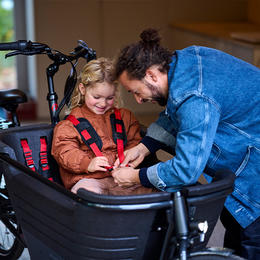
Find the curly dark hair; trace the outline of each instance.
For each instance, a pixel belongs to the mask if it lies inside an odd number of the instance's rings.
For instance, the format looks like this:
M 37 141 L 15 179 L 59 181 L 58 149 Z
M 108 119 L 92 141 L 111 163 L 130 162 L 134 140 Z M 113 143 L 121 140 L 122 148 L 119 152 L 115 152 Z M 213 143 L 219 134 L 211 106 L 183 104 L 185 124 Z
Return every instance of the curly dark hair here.
M 160 45 L 160 41 L 161 39 L 157 30 L 155 29 L 145 29 L 140 35 L 141 40 L 139 42 L 131 44 L 122 49 L 119 54 L 115 62 L 114 71 L 113 76 L 115 81 L 123 72 L 127 70 L 129 78 L 141 80 L 145 75 L 147 69 L 153 65 L 159 65 L 159 70 L 162 72 L 167 72 L 169 69 L 169 64 L 171 61 L 172 53 L 165 48 Z

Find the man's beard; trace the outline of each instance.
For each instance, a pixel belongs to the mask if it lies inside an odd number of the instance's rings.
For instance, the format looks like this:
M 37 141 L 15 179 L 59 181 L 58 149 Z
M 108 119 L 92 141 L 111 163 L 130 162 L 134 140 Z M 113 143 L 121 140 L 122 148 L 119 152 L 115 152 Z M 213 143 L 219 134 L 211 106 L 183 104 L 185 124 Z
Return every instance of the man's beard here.
M 168 94 L 166 97 L 159 91 L 157 86 L 151 84 L 145 80 L 143 81 L 146 86 L 151 90 L 152 94 L 152 101 L 156 101 L 160 106 L 166 106 L 168 98 Z
M 167 98 L 165 98 L 161 93 L 159 96 L 159 92 L 157 96 L 154 96 L 153 95 L 152 100 L 157 102 L 160 106 L 166 106 L 167 102 Z

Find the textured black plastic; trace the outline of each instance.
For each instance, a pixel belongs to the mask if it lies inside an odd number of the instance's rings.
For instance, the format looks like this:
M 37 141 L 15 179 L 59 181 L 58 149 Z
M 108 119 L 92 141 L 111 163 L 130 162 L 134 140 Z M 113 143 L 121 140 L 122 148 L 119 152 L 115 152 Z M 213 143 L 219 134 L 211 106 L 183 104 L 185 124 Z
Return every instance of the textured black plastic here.
M 52 135 L 52 126 L 43 125 L 39 126 L 15 128 L 0 133 L 0 153 L 8 154 L 16 162 L 1 159 L 0 171 L 4 173 L 10 197 L 15 210 L 18 221 L 21 226 L 32 260 L 63 259 L 105 259 L 129 259 L 159 260 L 169 222 L 174 223 L 174 215 L 169 219 L 173 204 L 173 194 L 165 192 L 128 196 L 109 196 L 96 194 L 80 189 L 76 195 L 66 190 L 61 186 L 47 180 L 24 167 L 24 159 L 19 144 L 20 138 L 26 137 L 36 156 L 33 160 L 37 161 L 37 150 L 40 146 L 39 137 L 43 135 L 47 137 L 50 144 Z M 189 250 L 196 251 L 205 247 L 223 207 L 226 196 L 232 192 L 233 180 L 232 173 L 224 171 L 218 173 L 213 183 L 184 188 L 183 192 L 187 208 L 190 231 L 189 238 L 194 238 L 194 245 Z M 202 244 L 196 231 L 192 229 L 191 224 L 208 221 L 209 227 L 205 240 Z M 168 242 L 175 241 L 175 228 L 170 234 Z
M 27 139 L 29 147 L 32 151 L 32 155 L 35 166 L 38 172 L 39 167 L 40 157 L 40 137 L 46 137 L 47 149 L 48 153 L 47 154 L 48 162 L 54 181 L 61 184 L 62 183 L 60 177 L 57 163 L 51 155 L 51 150 L 53 130 L 53 125 L 47 124 L 40 124 L 38 125 L 31 125 L 20 127 L 16 127 L 0 131 L 0 140 L 4 143 L 11 147 L 14 151 L 15 155 L 16 156 L 12 158 L 24 164 L 25 164 L 25 160 L 23 150 L 20 141 L 23 139 Z

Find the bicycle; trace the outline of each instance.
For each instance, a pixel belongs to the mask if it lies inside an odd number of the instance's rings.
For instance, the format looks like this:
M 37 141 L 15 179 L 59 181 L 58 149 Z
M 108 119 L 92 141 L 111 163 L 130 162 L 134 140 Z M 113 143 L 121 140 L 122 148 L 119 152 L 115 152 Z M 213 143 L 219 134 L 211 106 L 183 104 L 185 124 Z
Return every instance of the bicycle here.
M 0 216 L 1 226 L 0 259 L 15 259 L 19 257 L 22 253 L 25 245 L 20 236 L 20 228 L 18 227 L 14 211 L 11 205 L 4 179 L 4 176 L 0 172 L 0 178 L 1 182 L 0 189 Z M 11 127 L 19 126 L 20 124 L 16 111 L 19 104 L 27 102 L 27 96 L 21 91 L 17 89 L 11 89 L 13 90 L 0 91 L 0 107 L 5 109 L 9 113 L 11 114 L 12 118 L 11 120 L 1 119 L 0 125 L 0 129 L 7 129 Z
M 83 58 L 88 61 L 96 57 L 95 51 L 89 48 L 83 41 L 79 41 L 78 45 L 70 55 L 66 55 L 60 52 L 50 49 L 47 45 L 39 43 L 21 40 L 13 43 L 0 43 L 0 50 L 15 50 L 15 52 L 9 53 L 5 56 L 8 57 L 21 54 L 27 55 L 47 54 L 50 59 L 54 61 L 46 70 L 47 76 L 48 77 L 49 91 L 47 98 L 48 99 L 51 116 L 52 124 L 56 124 L 59 120 L 55 108 L 60 111 L 69 98 L 76 82 L 76 64 L 79 58 Z M 0 173 L 1 186 L 0 187 L 0 220 L 1 222 L 0 227 L 2 227 L 1 231 L 3 232 L 0 236 L 1 241 L 0 244 L 0 259 L 16 259 L 21 255 L 26 244 L 21 236 L 21 232 L 20 228 L 17 224 L 16 217 L 9 198 L 3 175 Z M 6 129 L 14 127 L 20 127 L 20 122 L 17 113 L 18 106 L 23 103 L 27 102 L 27 96 L 23 91 L 16 89 L 9 90 L 0 91 L 0 107 L 6 110 L 11 117 L 10 119 L 0 119 L 0 129 Z M 57 96 L 53 87 L 53 77 L 58 70 L 60 65 L 67 63 L 70 62 L 72 66 L 72 71 L 68 77 L 66 83 L 65 91 L 67 96 L 62 102 L 63 105 L 57 106 Z M 74 64 L 71 61 L 77 60 Z
M 59 66 L 83 56 L 88 60 L 95 57 L 95 52 L 82 43 L 72 56 L 67 56 L 51 49 L 45 44 L 20 41 L 4 45 L 5 49 L 11 49 L 19 50 L 12 55 L 21 54 L 31 55 L 38 54 L 46 54 L 55 62 L 47 68 L 47 72 L 49 92 L 47 96 L 51 120 L 51 125 L 39 125 L 9 128 L 0 132 L 0 168 L 4 175 L 7 183 L 8 192 L 17 218 L 17 222 L 21 227 L 24 238 L 32 259 L 128 259 L 161 260 L 186 259 L 200 260 L 241 259 L 225 249 L 205 249 L 207 242 L 212 232 L 227 196 L 232 192 L 235 175 L 227 170 L 218 172 L 211 183 L 203 185 L 197 184 L 193 186 L 185 187 L 181 190 L 173 193 L 163 192 L 131 196 L 109 196 L 96 194 L 80 189 L 76 195 L 72 193 L 59 184 L 55 163 L 49 157 L 53 178 L 58 181 L 52 182 L 24 165 L 24 153 L 18 148 L 20 140 L 28 139 L 28 143 L 33 145 L 31 156 L 35 162 L 41 152 L 40 145 L 37 143 L 43 135 L 48 144 L 46 151 L 50 149 L 53 127 L 59 120 L 59 114 L 62 108 L 68 101 L 76 82 L 76 76 L 75 64 L 72 64 L 72 72 L 66 81 L 65 94 L 63 99 L 58 106 L 53 84 L 53 76 L 58 70 Z M 19 227 L 15 226 L 14 240 L 23 243 Z M 35 167 L 39 168 L 42 164 L 38 163 Z M 85 224 L 86 218 L 90 224 Z

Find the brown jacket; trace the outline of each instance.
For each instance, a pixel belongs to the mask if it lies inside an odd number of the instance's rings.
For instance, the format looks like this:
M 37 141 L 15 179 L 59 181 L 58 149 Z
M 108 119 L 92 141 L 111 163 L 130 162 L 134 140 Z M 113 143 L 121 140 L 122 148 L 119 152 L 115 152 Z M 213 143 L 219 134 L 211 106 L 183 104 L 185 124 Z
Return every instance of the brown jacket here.
M 60 167 L 60 174 L 65 187 L 69 189 L 81 179 L 84 178 L 104 178 L 111 175 L 106 172 L 100 172 L 88 173 L 87 169 L 90 162 L 95 156 L 95 154 L 83 142 L 77 130 L 69 120 L 63 120 L 55 126 L 52 145 L 52 155 L 58 163 Z M 117 149 L 112 137 L 112 129 L 110 121 L 110 116 L 114 109 L 111 109 L 102 115 L 95 114 L 84 105 L 82 107 L 78 107 L 72 110 L 71 114 L 78 118 L 82 117 L 87 119 L 92 125 L 101 139 L 103 144 L 102 151 L 103 155 L 108 158 L 108 160 L 111 166 L 113 165 L 116 159 Z M 121 108 L 120 111 L 125 127 L 127 138 L 127 144 L 124 150 L 128 149 L 138 144 L 141 139 L 140 134 L 140 127 L 138 122 L 129 110 Z

